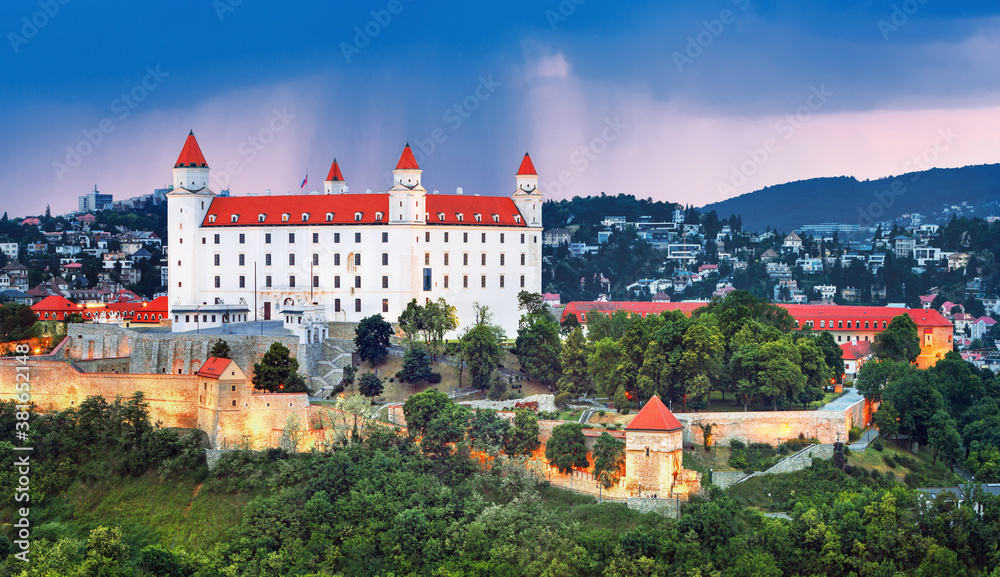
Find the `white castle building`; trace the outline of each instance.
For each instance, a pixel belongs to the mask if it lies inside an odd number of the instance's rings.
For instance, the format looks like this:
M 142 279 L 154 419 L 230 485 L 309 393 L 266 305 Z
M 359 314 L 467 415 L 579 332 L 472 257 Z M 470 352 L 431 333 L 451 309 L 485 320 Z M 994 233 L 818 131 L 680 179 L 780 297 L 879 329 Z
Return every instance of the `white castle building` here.
M 518 325 L 517 293 L 522 290 L 541 292 L 542 196 L 537 187 L 538 177 L 529 156 L 525 154 L 516 177 L 516 190 L 509 196 L 448 195 L 428 194 L 421 183 L 421 170 L 407 144 L 393 172 L 393 186 L 385 193 L 350 194 L 336 159 L 325 182 L 325 194 L 273 196 L 218 196 L 209 189 L 209 167 L 192 131 L 173 169 L 174 188 L 168 195 L 169 275 L 169 304 L 175 333 L 246 321 L 289 319 L 306 311 L 323 312 L 327 320 L 354 322 L 376 313 L 393 323 L 412 298 L 422 303 L 442 297 L 456 308 L 461 328 L 474 322 L 474 303 L 488 305 L 496 321 L 513 337 Z

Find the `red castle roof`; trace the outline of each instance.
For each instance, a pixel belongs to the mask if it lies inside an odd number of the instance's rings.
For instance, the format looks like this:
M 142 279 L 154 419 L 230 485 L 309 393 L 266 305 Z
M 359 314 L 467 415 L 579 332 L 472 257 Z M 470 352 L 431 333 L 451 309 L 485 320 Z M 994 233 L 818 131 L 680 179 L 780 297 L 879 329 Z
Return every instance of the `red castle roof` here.
M 407 143 L 395 168 L 397 170 L 418 170 L 419 167 L 414 157 L 411 149 L 408 143 Z
M 841 345 L 842 351 L 842 358 L 846 360 L 857 360 L 865 358 L 873 354 L 873 350 L 869 341 L 858 341 L 853 343 L 849 342 Z
M 518 171 L 517 176 L 537 176 L 537 173 L 528 153 L 526 152 L 523 158 Z
M 190 167 L 195 167 L 208 168 L 207 162 L 202 152 L 192 131 L 191 131 L 175 164 L 175 168 Z
M 639 430 L 672 431 L 682 429 L 682 425 L 660 399 L 654 395 L 639 412 L 629 425 L 624 428 L 627 430 Z
M 343 181 L 345 180 L 342 174 L 336 159 L 335 158 L 325 181 Z
M 246 226 L 275 226 L 389 224 L 389 193 L 373 194 L 313 195 L 268 196 L 260 197 L 215 197 L 201 226 L 207 227 Z M 470 225 L 526 227 L 524 219 L 510 197 L 450 195 L 428 195 L 426 199 L 428 220 L 426 224 L 459 224 L 458 215 L 462 215 L 462 224 Z M 332 220 L 327 220 L 327 213 L 332 213 Z M 475 220 L 476 213 L 482 217 L 480 221 Z M 381 220 L 376 219 L 377 213 L 381 213 Z M 285 214 L 289 215 L 287 221 L 282 219 Z M 356 213 L 361 213 L 360 221 L 356 217 Z M 239 218 L 233 222 L 234 214 Z M 308 220 L 303 221 L 304 213 Z
M 144 322 L 152 322 L 168 318 L 168 300 L 165 295 L 148 302 L 123 302 L 103 304 L 82 304 L 74 303 L 60 295 L 50 295 L 31 307 L 34 312 L 42 319 L 51 319 L 64 320 L 69 314 L 80 313 L 86 321 L 90 321 L 101 312 L 119 312 L 125 320 Z

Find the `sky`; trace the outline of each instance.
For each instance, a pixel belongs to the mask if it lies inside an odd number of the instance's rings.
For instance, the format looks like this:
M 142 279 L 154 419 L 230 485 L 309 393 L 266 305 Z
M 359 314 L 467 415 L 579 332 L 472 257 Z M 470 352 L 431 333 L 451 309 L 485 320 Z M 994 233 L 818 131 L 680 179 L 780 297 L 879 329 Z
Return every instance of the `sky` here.
M 547 198 L 621 193 L 699 206 L 783 182 L 842 174 L 868 180 L 929 168 L 1000 162 L 1000 5 L 991 2 L 726 0 L 691 2 L 548 0 L 469 3 L 386 0 L 355 2 L 212 0 L 137 3 L 114 0 L 10 0 L 0 4 L 0 73 L 0 157 L 0 208 L 14 216 L 75 211 L 78 197 L 95 188 L 125 199 L 171 183 L 171 169 L 189 131 L 193 129 L 212 170 L 212 188 L 236 195 L 301 193 L 300 183 L 308 173 L 306 191 L 319 190 L 334 157 L 353 192 L 384 191 L 405 142 L 413 146 L 428 191 L 490 195 L 511 194 L 522 155 L 530 152 Z

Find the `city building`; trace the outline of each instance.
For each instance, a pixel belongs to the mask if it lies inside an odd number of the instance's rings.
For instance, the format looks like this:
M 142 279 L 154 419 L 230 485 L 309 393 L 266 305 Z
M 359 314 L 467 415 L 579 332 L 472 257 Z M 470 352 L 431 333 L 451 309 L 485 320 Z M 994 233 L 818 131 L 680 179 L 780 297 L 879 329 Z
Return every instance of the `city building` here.
M 422 303 L 442 297 L 456 308 L 461 326 L 472 324 L 475 304 L 488 305 L 496 321 L 512 336 L 517 330 L 517 294 L 520 290 L 541 293 L 542 200 L 536 171 L 527 153 L 516 175 L 516 191 L 509 196 L 447 195 L 427 194 L 421 182 L 421 170 L 407 144 L 393 172 L 393 186 L 385 193 L 349 194 L 336 160 L 326 182 L 326 194 L 249 197 L 220 197 L 208 188 L 210 168 L 192 132 L 174 166 L 174 189 L 167 195 L 169 244 L 169 299 L 174 331 L 181 332 L 247 320 L 269 320 L 288 306 L 320 305 L 329 321 L 355 322 L 376 313 L 393 322 L 412 299 Z
M 87 194 L 78 197 L 79 202 L 78 211 L 85 213 L 99 211 L 103 211 L 111 205 L 114 197 L 110 194 L 100 194 L 95 184 L 95 189 Z

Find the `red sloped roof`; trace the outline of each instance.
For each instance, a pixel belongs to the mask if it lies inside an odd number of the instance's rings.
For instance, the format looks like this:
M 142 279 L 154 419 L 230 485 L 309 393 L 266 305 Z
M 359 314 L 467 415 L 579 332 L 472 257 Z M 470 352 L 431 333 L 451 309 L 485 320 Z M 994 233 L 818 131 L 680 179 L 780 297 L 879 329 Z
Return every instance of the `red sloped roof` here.
M 368 224 L 387 224 L 389 220 L 389 195 L 385 193 L 374 194 L 306 195 L 259 197 L 217 197 L 213 199 L 202 225 L 206 227 L 245 226 L 279 226 Z M 427 195 L 427 201 L 428 224 L 460 224 L 457 214 L 463 214 L 462 224 L 470 225 L 515 226 L 527 226 L 512 199 L 507 197 L 450 195 Z M 355 212 L 362 212 L 361 220 L 355 220 Z M 282 214 L 289 214 L 288 222 L 283 222 Z M 481 223 L 475 220 L 474 214 L 481 214 Z M 326 214 L 333 213 L 333 219 L 327 222 Z M 381 220 L 376 220 L 376 212 L 383 213 Z M 307 222 L 302 220 L 302 214 L 309 214 Z M 239 215 L 237 222 L 232 222 L 232 215 Z M 259 214 L 265 214 L 263 222 L 259 221 Z M 495 213 L 498 220 L 492 219 Z
M 191 131 L 175 164 L 175 168 L 186 167 L 199 167 L 208 168 L 207 162 L 202 152 L 192 131 Z
M 395 168 L 397 170 L 418 170 L 419 167 L 414 157 L 411 149 L 408 143 L 407 143 Z
M 517 226 L 522 227 L 526 226 L 525 219 L 521 216 L 517 207 L 511 198 L 503 196 L 427 195 L 426 200 L 428 217 L 427 224 L 448 224 Z M 476 221 L 474 214 L 481 214 L 481 222 Z M 458 214 L 463 214 L 463 222 L 458 220 Z M 494 220 L 493 215 L 497 215 L 498 219 Z
M 217 197 L 213 199 L 201 226 L 270 226 L 283 225 L 290 226 L 336 224 L 371 224 L 389 222 L 389 194 L 346 194 L 342 195 L 304 195 L 245 197 Z M 382 221 L 376 221 L 376 212 L 383 212 Z M 360 221 L 355 219 L 355 212 L 363 213 Z M 333 219 L 327 222 L 326 213 L 333 213 Z M 232 223 L 232 215 L 239 215 L 238 222 Z M 282 214 L 289 214 L 288 222 L 283 222 Z M 309 214 L 308 220 L 303 223 L 302 214 Z M 264 221 L 259 221 L 259 214 L 265 214 Z M 212 215 L 216 217 L 215 222 L 210 222 Z
M 225 370 L 233 360 L 222 358 L 210 357 L 195 374 L 198 376 L 217 379 L 224 374 Z
M 644 316 L 651 314 L 659 314 L 665 311 L 679 310 L 687 316 L 691 316 L 694 311 L 709 304 L 701 302 L 635 302 L 623 301 L 601 302 L 574 301 L 567 304 L 563 312 L 562 319 L 565 320 L 570 313 L 575 314 L 580 321 L 580 314 L 598 312 L 610 315 L 620 310 Z
M 870 341 L 859 341 L 855 343 L 849 342 L 841 345 L 842 351 L 842 357 L 846 360 L 858 360 L 869 356 L 873 353 Z
M 36 312 L 63 311 L 77 308 L 77 305 L 60 295 L 53 295 L 45 298 L 30 307 Z
M 336 159 L 334 159 L 327 177 L 325 181 L 343 181 L 345 180 L 342 174 L 339 166 Z
M 628 426 L 625 427 L 626 430 L 643 430 L 672 431 L 684 428 L 658 396 L 653 396 L 640 411 Z
M 889 322 L 898 315 L 908 314 L 918 327 L 934 326 L 945 327 L 951 327 L 950 323 L 939 312 L 929 309 L 908 309 L 892 307 L 859 306 L 843 305 L 811 305 L 781 304 L 802 326 L 804 320 L 815 320 L 813 330 L 820 329 L 818 320 L 872 320 Z
M 526 152 L 523 158 L 518 171 L 517 176 L 538 176 L 535 168 L 528 153 Z

